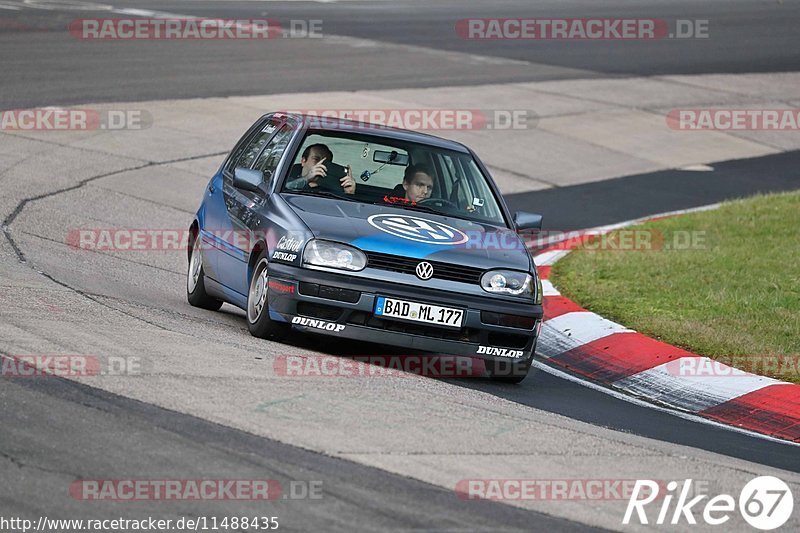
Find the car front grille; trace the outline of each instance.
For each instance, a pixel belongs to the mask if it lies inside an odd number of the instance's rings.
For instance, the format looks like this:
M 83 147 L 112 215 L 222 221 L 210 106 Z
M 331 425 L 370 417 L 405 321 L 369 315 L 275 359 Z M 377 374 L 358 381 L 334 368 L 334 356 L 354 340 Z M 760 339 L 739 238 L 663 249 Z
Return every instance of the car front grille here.
M 483 270 L 477 268 L 449 263 L 445 263 L 436 261 L 427 261 L 433 266 L 433 279 L 439 279 L 474 284 L 479 284 Z M 367 266 L 373 268 L 390 271 L 416 275 L 416 267 L 423 260 L 388 254 L 373 252 L 366 252 L 368 260 Z
M 299 315 L 326 320 L 335 321 L 340 318 L 344 310 L 340 308 L 332 306 L 321 304 L 306 302 L 299 302 L 297 305 L 297 314 Z

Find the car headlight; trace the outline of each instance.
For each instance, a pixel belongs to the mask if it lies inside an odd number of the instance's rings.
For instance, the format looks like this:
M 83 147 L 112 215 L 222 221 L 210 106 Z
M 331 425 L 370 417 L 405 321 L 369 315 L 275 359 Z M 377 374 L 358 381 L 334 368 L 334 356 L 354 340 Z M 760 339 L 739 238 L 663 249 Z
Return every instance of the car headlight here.
M 515 295 L 534 295 L 533 286 L 533 277 L 529 273 L 507 270 L 492 270 L 482 275 L 481 282 L 482 288 L 488 292 L 495 293 Z
M 339 243 L 313 239 L 306 245 L 303 256 L 303 264 L 355 271 L 359 271 L 365 268 L 367 262 L 366 255 L 361 251 L 354 247 Z

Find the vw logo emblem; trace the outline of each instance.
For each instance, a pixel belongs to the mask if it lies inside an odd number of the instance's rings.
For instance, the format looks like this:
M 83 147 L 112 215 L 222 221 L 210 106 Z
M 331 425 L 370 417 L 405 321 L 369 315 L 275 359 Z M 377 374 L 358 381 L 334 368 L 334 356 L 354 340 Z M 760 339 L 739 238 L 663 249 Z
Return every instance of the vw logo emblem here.
M 422 280 L 426 280 L 430 279 L 433 275 L 433 266 L 428 261 L 424 261 L 419 263 L 416 267 L 416 274 L 418 278 Z
M 428 244 L 447 245 L 456 245 L 466 243 L 469 237 L 463 232 L 451 226 L 424 218 L 406 215 L 386 214 L 379 214 L 368 217 L 369 224 L 383 232 L 405 239 Z

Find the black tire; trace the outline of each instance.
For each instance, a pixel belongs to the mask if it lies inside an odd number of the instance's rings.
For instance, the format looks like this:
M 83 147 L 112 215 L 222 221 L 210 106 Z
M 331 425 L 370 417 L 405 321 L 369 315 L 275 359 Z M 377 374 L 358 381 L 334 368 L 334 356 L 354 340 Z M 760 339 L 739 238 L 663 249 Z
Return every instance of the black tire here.
M 268 271 L 269 263 L 266 251 L 262 251 L 255 263 L 249 286 L 246 312 L 249 332 L 255 337 L 276 340 L 280 340 L 286 337 L 290 330 L 290 324 L 270 320 L 268 306 Z
M 535 351 L 535 345 L 528 359 L 522 361 L 510 360 L 486 360 L 485 364 L 487 375 L 494 381 L 501 383 L 516 384 L 521 382 L 528 376 L 534 359 L 533 354 Z
M 193 306 L 209 310 L 216 311 L 222 306 L 223 302 L 208 295 L 205 289 L 204 282 L 204 274 L 202 262 L 202 250 L 201 239 L 198 234 L 192 243 L 192 248 L 189 257 L 189 263 L 187 273 L 187 300 Z

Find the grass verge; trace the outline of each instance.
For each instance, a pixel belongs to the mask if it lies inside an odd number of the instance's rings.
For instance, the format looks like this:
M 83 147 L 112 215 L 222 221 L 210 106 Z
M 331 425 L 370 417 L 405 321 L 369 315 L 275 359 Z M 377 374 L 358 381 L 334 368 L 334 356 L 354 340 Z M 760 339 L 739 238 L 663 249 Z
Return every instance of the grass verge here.
M 800 192 L 767 195 L 726 203 L 719 209 L 653 221 L 611 234 L 604 244 L 601 240 L 576 250 L 554 265 L 550 278 L 561 292 L 586 308 L 647 335 L 750 372 L 800 384 Z

